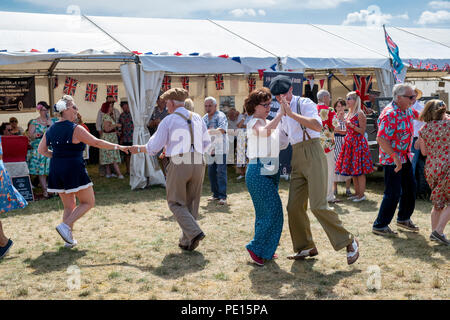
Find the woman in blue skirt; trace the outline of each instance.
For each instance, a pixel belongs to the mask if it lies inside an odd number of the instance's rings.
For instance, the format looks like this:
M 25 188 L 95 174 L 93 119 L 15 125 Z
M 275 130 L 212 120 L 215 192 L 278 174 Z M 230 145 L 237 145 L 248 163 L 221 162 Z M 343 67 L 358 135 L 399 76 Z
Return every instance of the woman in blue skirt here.
M 280 240 L 283 224 L 283 212 L 281 200 L 278 193 L 279 177 L 280 179 L 278 158 L 279 154 L 279 131 L 277 127 L 284 113 L 284 109 L 280 107 L 280 111 L 274 119 L 270 122 L 266 120 L 271 108 L 272 98 L 269 88 L 260 88 L 251 92 L 245 101 L 245 107 L 249 115 L 254 117 L 248 122 L 247 127 L 248 146 L 247 153 L 249 160 L 246 173 L 246 184 L 252 199 L 255 210 L 255 234 L 253 239 L 246 246 L 251 258 L 256 265 L 263 266 L 265 260 L 270 260 L 276 257 L 275 252 Z
M 23 197 L 17 190 L 13 185 L 11 180 L 4 166 L 2 158 L 2 152 L 1 135 L 0 138 L 0 216 L 8 211 L 27 206 L 27 201 Z M 8 239 L 5 235 L 3 231 L 3 226 L 0 220 L 0 260 L 7 254 L 13 243 L 12 239 Z
M 54 192 L 59 194 L 64 206 L 63 222 L 55 228 L 65 242 L 65 247 L 74 247 L 78 242 L 73 238 L 72 233 L 74 223 L 93 207 L 95 203 L 93 184 L 88 176 L 83 157 L 83 151 L 86 144 L 94 147 L 111 150 L 120 150 L 128 154 L 128 147 L 122 146 L 99 139 L 93 136 L 83 127 L 75 123 L 78 109 L 72 97 L 66 94 L 55 106 L 55 111 L 60 113 L 61 119 L 50 127 L 45 133 L 39 145 L 38 150 L 40 154 L 50 158 L 50 169 L 48 179 L 48 192 Z M 76 207 L 76 197 L 79 201 L 79 205 Z M 48 150 L 50 145 L 53 151 Z

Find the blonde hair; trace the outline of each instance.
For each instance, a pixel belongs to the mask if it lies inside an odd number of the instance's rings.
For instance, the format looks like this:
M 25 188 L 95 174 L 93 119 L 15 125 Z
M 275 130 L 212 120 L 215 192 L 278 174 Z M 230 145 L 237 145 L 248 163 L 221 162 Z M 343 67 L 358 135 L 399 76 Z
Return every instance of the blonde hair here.
M 192 99 L 188 98 L 184 101 L 184 107 L 188 110 L 193 111 L 194 109 L 194 101 L 193 103 Z
M 361 100 L 356 91 L 352 91 L 348 93 L 346 97 L 349 98 L 353 98 L 351 99 L 355 100 L 355 107 L 354 112 L 352 116 L 355 114 L 359 113 L 361 110 Z M 348 104 L 347 105 L 348 107 Z
M 442 120 L 443 116 L 446 112 L 447 108 L 445 104 L 442 100 L 434 99 L 427 102 L 422 112 L 420 113 L 419 120 L 426 122 L 429 122 L 435 120 Z

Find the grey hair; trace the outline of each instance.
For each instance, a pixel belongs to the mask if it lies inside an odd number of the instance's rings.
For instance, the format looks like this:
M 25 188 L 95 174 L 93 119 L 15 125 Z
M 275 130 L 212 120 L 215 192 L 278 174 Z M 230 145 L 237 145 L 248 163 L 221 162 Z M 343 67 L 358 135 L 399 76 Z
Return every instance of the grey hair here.
M 194 109 L 194 104 L 192 100 L 193 99 L 187 98 L 184 103 L 184 107 L 188 110 L 193 111 Z
M 215 98 L 211 96 L 210 96 L 206 98 L 205 98 L 204 102 L 206 103 L 207 101 L 211 101 L 215 104 L 213 105 L 217 105 L 217 102 Z
M 326 96 L 330 96 L 330 94 L 327 90 L 323 89 L 321 89 L 317 94 L 317 98 L 318 100 L 323 102 L 322 98 L 323 99 Z
M 409 88 L 414 91 L 415 89 L 415 88 L 412 84 L 408 83 L 401 83 L 394 85 L 392 92 L 394 101 L 397 101 L 398 97 L 404 95 L 407 89 Z

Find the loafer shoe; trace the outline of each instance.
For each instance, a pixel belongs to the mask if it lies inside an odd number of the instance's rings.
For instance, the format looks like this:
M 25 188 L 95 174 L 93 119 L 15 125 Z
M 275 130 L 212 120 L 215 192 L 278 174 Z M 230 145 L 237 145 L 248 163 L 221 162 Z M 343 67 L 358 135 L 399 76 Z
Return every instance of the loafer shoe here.
M 354 263 L 359 257 L 359 243 L 357 239 L 355 238 L 351 244 L 352 245 L 347 246 L 347 261 L 348 265 L 350 265 Z
M 450 242 L 443 233 L 443 235 L 442 235 L 437 232 L 438 231 L 433 231 L 430 236 L 430 240 L 438 242 L 448 246 L 449 244 L 450 246 Z
M 307 257 L 312 257 L 318 255 L 318 251 L 314 246 L 314 248 L 303 250 L 295 254 L 288 256 L 287 258 L 291 260 L 303 260 Z
M 398 233 L 394 231 L 388 227 L 387 227 L 383 229 L 377 229 L 373 228 L 372 231 L 372 233 L 383 236 L 396 236 Z
M 4 247 L 0 247 L 0 259 L 1 259 L 5 256 L 6 256 L 10 249 L 13 244 L 13 242 L 10 238 L 7 243 Z
M 405 230 L 413 232 L 417 232 L 419 231 L 419 227 L 418 227 L 410 220 L 406 220 L 408 221 L 397 221 L 397 226 Z
M 198 247 L 200 241 L 204 239 L 205 238 L 205 234 L 202 232 L 192 239 L 191 243 L 188 247 L 187 249 L 188 251 L 192 251 Z

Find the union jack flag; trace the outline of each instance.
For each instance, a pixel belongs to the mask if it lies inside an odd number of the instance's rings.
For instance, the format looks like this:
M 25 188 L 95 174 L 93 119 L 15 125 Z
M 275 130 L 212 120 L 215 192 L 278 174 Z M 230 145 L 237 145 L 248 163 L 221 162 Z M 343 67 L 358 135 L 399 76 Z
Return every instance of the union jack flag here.
M 63 90 L 64 94 L 70 95 L 73 96 L 75 95 L 76 88 L 78 84 L 78 80 L 74 79 L 75 78 L 66 77 L 64 86 Z
M 171 87 L 171 77 L 169 76 L 164 76 L 162 84 L 162 90 L 163 92 L 169 90 Z
M 217 74 L 214 76 L 216 85 L 216 90 L 223 90 L 224 88 L 224 84 L 223 75 L 221 74 Z
M 248 77 L 248 80 L 249 92 L 253 92 L 251 91 L 255 90 L 256 86 L 256 79 L 253 77 Z
M 354 83 L 354 91 L 358 90 L 361 94 L 361 100 L 362 104 L 361 107 L 364 113 L 368 113 L 366 106 L 362 103 L 370 101 L 368 91 L 372 89 L 372 75 L 366 76 L 353 75 Z
M 97 95 L 98 89 L 98 85 L 96 84 L 90 84 L 88 83 L 86 87 L 85 100 L 86 101 L 92 102 L 96 102 Z
M 185 76 L 186 77 L 181 77 L 181 79 L 182 85 L 185 90 L 189 91 L 189 77 Z
M 118 100 L 118 85 L 107 85 L 107 96 L 113 96 L 116 103 Z

